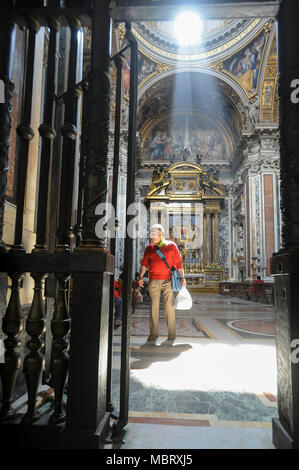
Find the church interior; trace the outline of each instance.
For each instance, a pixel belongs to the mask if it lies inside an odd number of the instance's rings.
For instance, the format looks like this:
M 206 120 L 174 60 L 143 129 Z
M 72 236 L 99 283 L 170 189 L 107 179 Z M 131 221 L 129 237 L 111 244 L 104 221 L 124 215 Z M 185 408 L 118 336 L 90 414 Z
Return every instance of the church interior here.
M 295 353 L 299 328 L 296 316 L 297 283 L 299 174 L 297 156 L 299 121 L 294 81 L 299 70 L 299 50 L 289 45 L 299 32 L 298 0 L 208 2 L 203 0 L 102 0 L 3 0 L 0 6 L 0 84 L 0 149 L 0 387 L 0 426 L 7 444 L 16 448 L 175 449 L 290 449 L 299 447 L 298 359 Z M 193 305 L 188 311 L 176 310 L 176 343 L 167 346 L 167 327 L 161 302 L 158 343 L 148 345 L 150 300 L 146 286 L 138 302 L 132 304 L 132 282 L 140 271 L 152 224 L 162 224 L 166 239 L 177 243 Z M 114 281 L 123 273 L 123 307 L 121 323 L 115 324 Z

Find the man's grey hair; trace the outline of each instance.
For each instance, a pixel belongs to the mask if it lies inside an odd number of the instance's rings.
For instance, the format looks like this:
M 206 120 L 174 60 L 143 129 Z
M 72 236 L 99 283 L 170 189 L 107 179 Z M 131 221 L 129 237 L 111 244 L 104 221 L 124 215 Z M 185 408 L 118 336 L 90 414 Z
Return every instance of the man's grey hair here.
M 159 231 L 162 233 L 163 236 L 165 232 L 163 226 L 160 224 L 155 224 L 151 226 L 150 231 L 150 232 L 158 230 Z

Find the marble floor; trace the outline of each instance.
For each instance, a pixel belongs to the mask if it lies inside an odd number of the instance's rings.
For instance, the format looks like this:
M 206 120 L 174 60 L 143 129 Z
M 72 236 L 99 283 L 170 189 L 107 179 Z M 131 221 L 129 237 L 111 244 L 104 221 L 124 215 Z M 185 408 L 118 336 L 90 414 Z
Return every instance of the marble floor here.
M 272 418 L 277 417 L 275 326 L 273 306 L 255 303 L 235 298 L 207 294 L 193 296 L 193 306 L 191 311 L 176 311 L 177 337 L 173 345 L 166 345 L 167 330 L 161 305 L 160 334 L 155 346 L 147 344 L 149 303 L 139 304 L 133 316 L 131 341 L 129 415 L 129 422 L 125 429 L 124 443 L 111 442 L 105 448 L 138 449 L 274 449 L 272 442 Z M 119 328 L 114 331 L 112 389 L 112 399 L 117 411 L 119 408 L 119 394 L 121 338 Z

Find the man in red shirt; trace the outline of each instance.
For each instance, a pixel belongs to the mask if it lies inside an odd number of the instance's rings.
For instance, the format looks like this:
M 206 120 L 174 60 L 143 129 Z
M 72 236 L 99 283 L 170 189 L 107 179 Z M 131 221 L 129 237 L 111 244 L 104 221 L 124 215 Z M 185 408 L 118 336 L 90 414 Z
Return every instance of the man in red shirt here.
M 140 272 L 139 280 L 139 284 L 142 288 L 144 285 L 143 276 L 149 267 L 149 282 L 148 289 L 151 301 L 150 320 L 150 335 L 147 341 L 154 342 L 158 336 L 159 309 L 161 292 L 163 300 L 165 316 L 168 328 L 168 340 L 173 341 L 176 336 L 176 332 L 175 315 L 173 293 L 171 285 L 171 274 L 165 263 L 154 250 L 156 246 L 164 253 L 167 262 L 171 269 L 174 265 L 178 269 L 182 282 L 182 286 L 186 286 L 186 282 L 184 276 L 182 261 L 177 245 L 173 242 L 164 239 L 164 230 L 161 224 L 156 224 L 151 227 L 150 234 L 151 242 L 145 250 Z

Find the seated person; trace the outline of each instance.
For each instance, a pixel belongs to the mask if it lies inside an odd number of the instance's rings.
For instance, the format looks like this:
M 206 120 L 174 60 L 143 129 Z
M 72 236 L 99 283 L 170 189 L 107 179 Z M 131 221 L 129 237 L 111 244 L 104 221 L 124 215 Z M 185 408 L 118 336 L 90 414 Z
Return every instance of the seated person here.
M 261 276 L 257 275 L 257 277 L 253 282 L 254 285 L 251 286 L 249 291 L 251 295 L 252 294 L 259 294 L 263 293 L 264 289 L 263 286 L 260 285 L 265 283 L 264 282 L 261 278 Z
M 264 281 L 260 278 L 262 277 L 258 275 L 256 279 L 256 280 L 253 281 L 253 284 L 255 284 L 255 291 L 256 293 L 260 293 L 263 292 L 263 286 L 258 286 L 258 284 L 264 284 Z

